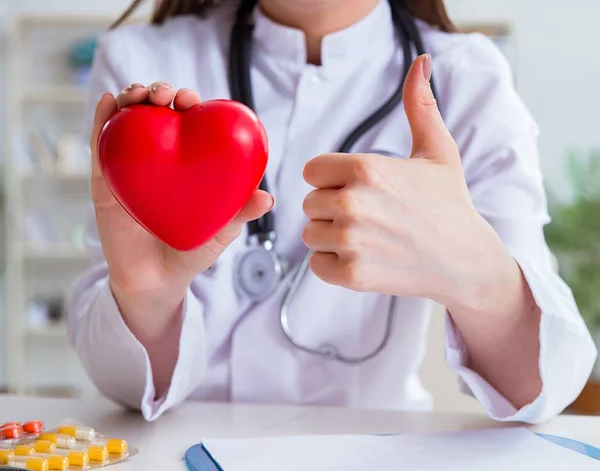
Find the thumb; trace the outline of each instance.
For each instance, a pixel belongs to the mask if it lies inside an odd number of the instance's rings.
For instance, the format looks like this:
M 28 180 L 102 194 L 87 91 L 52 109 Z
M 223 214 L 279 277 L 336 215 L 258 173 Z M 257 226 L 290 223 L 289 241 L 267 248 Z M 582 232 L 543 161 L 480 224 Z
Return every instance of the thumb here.
M 243 208 L 237 214 L 232 221 L 218 233 L 214 240 L 218 243 L 220 247 L 219 252 L 232 242 L 240 233 L 243 226 L 248 222 L 258 219 L 272 209 L 274 205 L 274 198 L 268 193 L 262 190 L 257 190 Z
M 99 135 L 106 122 L 118 108 L 116 100 L 110 93 L 104 93 L 97 104 L 93 120 L 93 129 L 90 138 L 90 148 L 92 159 L 92 176 L 100 178 L 101 173 L 97 155 Z
M 234 224 L 242 225 L 250 221 L 258 219 L 271 210 L 274 204 L 274 198 L 268 193 L 262 190 L 257 190 L 245 206 L 241 209 L 232 222 Z
M 411 130 L 413 141 L 411 158 L 425 158 L 435 160 L 447 160 L 455 145 L 439 111 L 430 83 L 432 71 L 432 63 L 431 56 L 427 54 L 419 57 L 415 60 L 405 81 L 403 92 L 403 99 L 406 113 Z

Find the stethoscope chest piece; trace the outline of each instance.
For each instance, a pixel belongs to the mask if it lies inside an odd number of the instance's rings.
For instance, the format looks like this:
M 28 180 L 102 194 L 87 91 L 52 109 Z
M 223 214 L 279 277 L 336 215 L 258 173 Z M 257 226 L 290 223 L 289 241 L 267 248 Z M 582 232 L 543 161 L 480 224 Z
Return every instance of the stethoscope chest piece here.
M 269 212 L 257 220 L 248 223 L 248 240 L 250 248 L 239 258 L 235 270 L 235 283 L 239 295 L 256 302 L 263 301 L 273 293 L 282 282 L 288 270 L 287 264 L 274 250 L 275 238 L 275 227 L 272 213 Z M 392 112 L 402 101 L 404 84 L 413 60 L 413 45 L 419 55 L 425 53 L 423 42 L 418 28 L 409 10 L 405 7 L 404 2 L 391 2 L 393 19 L 401 42 L 404 58 L 404 74 L 392 96 L 353 130 L 344 140 L 337 151 L 341 153 L 349 153 L 360 138 Z M 229 62 L 230 70 L 230 82 L 232 98 L 243 103 L 250 108 L 254 109 L 250 68 L 251 60 L 252 36 L 254 24 L 252 15 L 258 0 L 244 0 L 240 4 L 236 17 L 236 23 L 232 33 Z M 309 267 L 311 253 L 307 252 L 297 272 L 291 277 L 281 305 L 280 314 L 280 321 L 284 334 L 293 345 L 302 351 L 346 363 L 355 364 L 370 360 L 380 353 L 390 341 L 395 314 L 396 298 L 392 297 L 389 307 L 385 332 L 379 344 L 369 353 L 359 356 L 343 356 L 334 345 L 325 345 L 314 347 L 301 344 L 294 336 L 289 321 L 289 308 L 303 278 Z M 270 191 L 265 178 L 260 183 L 261 190 Z M 432 87 L 436 96 L 435 89 L 432 81 Z
M 269 245 L 261 244 L 251 248 L 242 255 L 238 261 L 236 272 L 236 285 L 240 294 L 255 301 L 261 301 L 265 299 L 274 292 L 287 272 L 287 264 Z

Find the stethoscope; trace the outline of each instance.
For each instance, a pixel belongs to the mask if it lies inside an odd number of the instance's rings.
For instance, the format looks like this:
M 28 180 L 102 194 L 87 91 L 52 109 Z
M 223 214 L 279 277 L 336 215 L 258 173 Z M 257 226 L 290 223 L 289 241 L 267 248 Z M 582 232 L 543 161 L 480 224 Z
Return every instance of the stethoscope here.
M 261 218 L 247 224 L 247 243 L 250 249 L 241 256 L 237 263 L 235 282 L 237 290 L 253 301 L 260 302 L 272 294 L 280 283 L 289 272 L 288 262 L 275 251 L 276 237 L 273 214 L 269 212 Z M 413 17 L 401 2 L 390 2 L 394 24 L 402 44 L 405 68 L 402 80 L 394 94 L 377 110 L 350 133 L 339 149 L 338 153 L 348 153 L 358 140 L 393 111 L 402 101 L 403 86 L 413 61 L 412 46 L 420 56 L 425 53 L 422 39 Z M 236 22 L 232 32 L 229 62 L 229 70 L 231 93 L 232 98 L 254 110 L 254 105 L 250 75 L 251 48 L 254 25 L 253 13 L 258 0 L 243 0 L 236 17 Z M 334 345 L 324 345 L 313 347 L 299 343 L 292 332 L 289 321 L 289 308 L 307 270 L 312 253 L 310 250 L 305 256 L 291 282 L 280 309 L 280 321 L 284 334 L 293 346 L 305 352 L 318 355 L 345 363 L 354 364 L 365 362 L 377 356 L 389 343 L 394 323 L 396 298 L 392 297 L 389 307 L 385 332 L 378 346 L 371 352 L 365 355 L 356 357 L 344 355 Z M 263 178 L 259 188 L 268 192 L 267 178 Z

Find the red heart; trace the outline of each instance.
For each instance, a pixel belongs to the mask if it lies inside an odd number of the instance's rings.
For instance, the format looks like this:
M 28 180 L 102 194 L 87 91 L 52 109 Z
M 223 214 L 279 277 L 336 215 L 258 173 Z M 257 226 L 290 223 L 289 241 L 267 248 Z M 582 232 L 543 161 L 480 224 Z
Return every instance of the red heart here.
M 183 251 L 201 247 L 230 222 L 256 191 L 266 169 L 268 157 L 268 146 L 266 133 L 257 116 L 246 106 L 230 100 L 214 100 L 201 103 L 181 113 L 170 108 L 147 105 L 136 105 L 119 110 L 109 119 L 101 131 L 98 141 L 98 154 L 100 167 L 108 187 L 125 210 L 146 230 L 171 247 Z

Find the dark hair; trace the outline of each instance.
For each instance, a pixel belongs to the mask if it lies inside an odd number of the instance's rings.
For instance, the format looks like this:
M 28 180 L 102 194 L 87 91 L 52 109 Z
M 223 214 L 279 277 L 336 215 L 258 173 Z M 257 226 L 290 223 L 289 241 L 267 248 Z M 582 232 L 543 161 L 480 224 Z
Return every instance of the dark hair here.
M 156 24 L 161 24 L 171 17 L 182 15 L 191 14 L 203 17 L 212 9 L 217 7 L 221 0 L 158 0 L 151 18 L 151 23 Z M 450 19 L 443 0 L 388 0 L 391 2 L 402 2 L 410 12 L 416 17 L 423 20 L 445 32 L 453 32 L 457 30 Z M 142 4 L 144 0 L 134 0 L 123 14 L 116 21 L 111 28 L 114 28 L 123 22 Z

